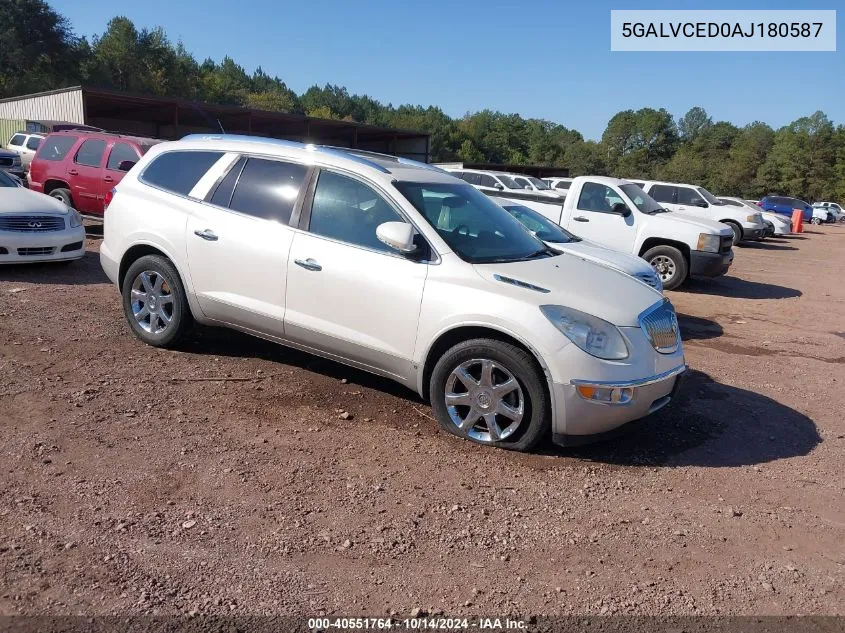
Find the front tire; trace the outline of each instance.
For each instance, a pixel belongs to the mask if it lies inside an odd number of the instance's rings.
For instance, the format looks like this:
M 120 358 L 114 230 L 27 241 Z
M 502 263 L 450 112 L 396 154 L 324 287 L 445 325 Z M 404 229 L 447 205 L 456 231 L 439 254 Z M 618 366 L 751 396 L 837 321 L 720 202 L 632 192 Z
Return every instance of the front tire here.
M 70 190 L 63 188 L 58 188 L 52 190 L 49 195 L 54 198 L 62 202 L 67 206 L 71 208 L 75 208 L 73 202 Z
M 544 376 L 533 356 L 523 349 L 512 344 L 492 339 L 472 339 L 458 344 L 446 351 L 434 367 L 429 386 L 429 396 L 435 416 L 443 429 L 458 436 L 480 444 L 490 445 L 509 450 L 529 451 L 551 433 L 551 412 Z
M 732 245 L 737 246 L 742 240 L 743 236 L 743 232 L 741 226 L 733 222 L 725 222 L 733 231 Z
M 821 219 L 816 217 L 813 217 L 811 220 L 811 224 L 819 226 L 822 222 Z
M 175 347 L 187 332 L 193 321 L 183 284 L 177 270 L 170 260 L 160 255 L 147 255 L 136 260 L 129 268 L 124 279 L 122 292 L 124 313 L 134 334 L 140 339 L 149 345 L 166 348 Z
M 653 267 L 660 277 L 665 290 L 673 290 L 680 286 L 687 278 L 689 270 L 688 262 L 681 251 L 674 247 L 666 245 L 661 245 L 649 249 L 642 257 Z

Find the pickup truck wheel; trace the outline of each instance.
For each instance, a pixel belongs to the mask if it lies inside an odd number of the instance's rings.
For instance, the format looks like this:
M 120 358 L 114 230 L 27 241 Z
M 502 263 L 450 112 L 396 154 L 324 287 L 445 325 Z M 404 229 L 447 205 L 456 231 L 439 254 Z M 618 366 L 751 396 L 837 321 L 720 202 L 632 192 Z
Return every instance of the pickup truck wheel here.
M 157 347 L 175 347 L 184 336 L 193 321 L 183 284 L 175 267 L 167 258 L 157 255 L 149 255 L 140 258 L 131 265 L 126 274 L 122 291 L 124 312 L 131 328 L 136 336 L 147 344 Z
M 526 451 L 534 447 L 550 434 L 551 418 L 544 377 L 533 356 L 521 348 L 505 342 L 491 339 L 473 339 L 458 344 L 445 352 L 434 368 L 429 387 L 430 401 L 437 420 L 443 429 L 458 436 L 480 444 L 491 445 L 509 450 Z
M 734 247 L 741 242 L 743 235 L 742 227 L 734 222 L 729 221 L 723 223 L 726 224 L 732 229 L 733 233 L 732 243 Z
M 642 256 L 655 270 L 660 277 L 665 290 L 673 290 L 682 284 L 686 279 L 688 275 L 688 264 L 686 259 L 681 251 L 671 246 L 662 245 L 651 248 Z
M 52 190 L 49 195 L 59 200 L 69 207 L 74 208 L 72 199 L 71 194 L 69 190 L 64 188 L 58 188 Z

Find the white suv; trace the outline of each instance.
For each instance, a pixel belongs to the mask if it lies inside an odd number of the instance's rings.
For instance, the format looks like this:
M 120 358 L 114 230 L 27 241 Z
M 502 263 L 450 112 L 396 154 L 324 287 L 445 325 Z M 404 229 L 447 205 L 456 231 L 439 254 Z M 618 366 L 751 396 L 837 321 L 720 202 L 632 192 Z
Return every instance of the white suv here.
M 311 352 L 396 380 L 430 399 L 436 417 L 445 430 L 473 441 L 516 450 L 528 450 L 549 435 L 562 444 L 583 442 L 665 406 L 674 394 L 685 365 L 675 310 L 658 291 L 617 270 L 552 250 L 483 193 L 438 169 L 402 159 L 254 137 L 196 136 L 154 146 L 120 182 L 105 214 L 101 264 L 122 295 L 124 313 L 134 334 L 151 346 L 176 346 L 193 321 L 229 327 Z
M 561 196 L 547 188 L 546 190 L 537 190 L 532 187 L 530 181 L 518 182 L 519 175 L 502 172 L 463 169 L 455 170 L 449 169 L 449 173 L 469 183 L 481 191 L 493 195 L 504 195 L 517 198 L 524 196 L 536 197 L 553 201 L 561 201 Z
M 45 135 L 36 133 L 24 132 L 16 132 L 9 140 L 7 144 L 8 149 L 18 152 L 21 159 L 21 163 L 24 168 L 28 168 L 41 142 L 45 137 Z

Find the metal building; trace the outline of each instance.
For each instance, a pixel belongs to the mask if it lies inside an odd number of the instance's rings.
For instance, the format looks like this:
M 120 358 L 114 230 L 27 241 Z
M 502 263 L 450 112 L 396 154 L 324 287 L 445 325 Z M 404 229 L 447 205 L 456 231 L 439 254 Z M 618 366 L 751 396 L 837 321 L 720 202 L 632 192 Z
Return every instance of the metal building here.
M 430 159 L 430 135 L 424 132 L 378 127 L 347 121 L 332 120 L 233 106 L 205 103 L 169 97 L 146 96 L 83 86 L 78 86 L 0 100 L 0 120 L 12 121 L 20 129 L 25 129 L 28 121 L 51 120 L 89 125 L 117 133 L 174 140 L 190 133 L 221 132 L 258 135 L 313 143 L 355 148 L 398 155 L 424 162 Z

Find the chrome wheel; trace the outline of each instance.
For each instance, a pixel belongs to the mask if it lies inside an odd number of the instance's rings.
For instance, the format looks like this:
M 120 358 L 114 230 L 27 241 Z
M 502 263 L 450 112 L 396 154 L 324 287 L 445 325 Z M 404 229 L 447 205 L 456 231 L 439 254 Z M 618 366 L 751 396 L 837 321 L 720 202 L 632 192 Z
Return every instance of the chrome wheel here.
M 664 283 L 673 278 L 678 270 L 675 263 L 670 257 L 663 255 L 657 255 L 649 262 L 660 277 L 662 282 Z
M 161 274 L 152 270 L 146 270 L 136 276 L 131 287 L 131 303 L 132 313 L 139 326 L 145 331 L 151 334 L 160 334 L 167 330 L 173 320 L 174 306 L 174 297 L 172 288 Z
M 472 359 L 462 363 L 449 374 L 445 384 L 444 398 L 448 414 L 453 424 L 469 437 L 481 442 L 492 442 L 504 440 L 513 434 L 521 424 L 525 409 L 525 400 L 522 389 L 513 374 L 499 363 L 489 359 Z

